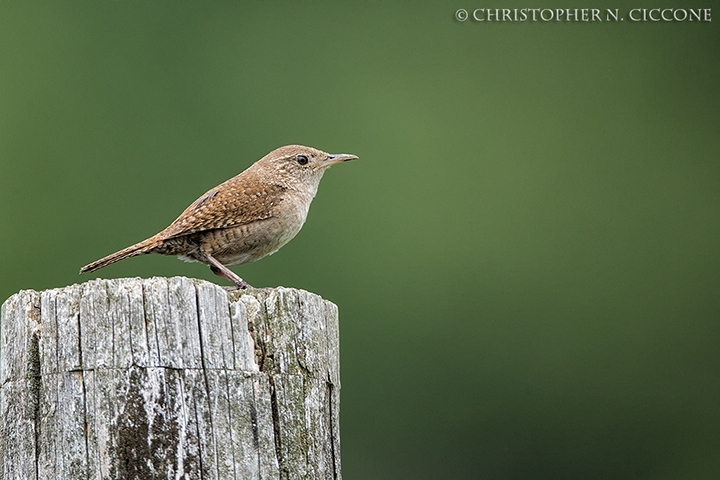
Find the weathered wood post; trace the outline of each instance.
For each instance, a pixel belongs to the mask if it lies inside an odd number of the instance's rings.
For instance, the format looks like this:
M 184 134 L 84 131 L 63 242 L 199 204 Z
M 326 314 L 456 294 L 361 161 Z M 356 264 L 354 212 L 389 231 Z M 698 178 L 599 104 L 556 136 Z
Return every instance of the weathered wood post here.
M 42 292 L 21 291 L 3 303 L 0 323 L 0 479 L 62 479 L 340 479 L 338 311 L 335 305 L 309 292 L 285 288 L 251 290 L 246 293 L 230 293 L 209 282 L 177 277 L 167 278 L 100 280 Z

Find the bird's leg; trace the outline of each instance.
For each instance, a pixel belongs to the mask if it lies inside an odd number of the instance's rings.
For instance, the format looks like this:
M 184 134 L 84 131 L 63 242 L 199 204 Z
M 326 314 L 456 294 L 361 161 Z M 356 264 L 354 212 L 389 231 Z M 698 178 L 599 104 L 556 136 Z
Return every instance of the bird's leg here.
M 228 280 L 236 285 L 236 287 L 244 290 L 253 287 L 246 282 L 233 272 L 223 265 L 221 264 L 222 269 L 213 265 L 210 266 L 211 271 L 215 274 Z M 231 289 L 234 287 L 226 287 Z
M 238 288 L 243 289 L 251 288 L 251 286 L 219 261 L 209 254 L 198 249 L 196 253 L 199 259 L 210 266 L 211 271 L 217 275 L 226 279 L 235 284 Z

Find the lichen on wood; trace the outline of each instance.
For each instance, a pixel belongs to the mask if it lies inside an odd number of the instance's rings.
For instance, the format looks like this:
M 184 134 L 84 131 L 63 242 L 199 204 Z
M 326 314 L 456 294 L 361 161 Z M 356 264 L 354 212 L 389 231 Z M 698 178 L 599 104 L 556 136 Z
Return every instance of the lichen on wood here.
M 0 324 L 0 479 L 334 479 L 340 479 L 338 310 L 335 305 L 309 292 L 287 288 L 255 289 L 244 293 L 230 292 L 208 282 L 176 277 L 170 278 L 99 280 L 43 292 L 21 291 L 3 303 Z

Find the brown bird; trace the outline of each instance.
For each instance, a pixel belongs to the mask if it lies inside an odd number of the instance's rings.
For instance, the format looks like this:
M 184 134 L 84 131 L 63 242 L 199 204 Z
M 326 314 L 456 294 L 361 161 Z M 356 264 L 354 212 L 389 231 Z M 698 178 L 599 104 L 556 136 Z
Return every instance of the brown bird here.
M 200 262 L 209 265 L 212 272 L 230 281 L 244 290 L 250 286 L 226 266 L 251 263 L 275 252 L 291 240 L 302 228 L 324 172 L 332 165 L 358 158 L 349 154 L 330 154 L 307 146 L 289 145 L 272 151 L 241 173 L 205 193 L 193 203 L 167 228 L 150 238 L 82 267 L 80 272 L 92 272 L 120 260 L 142 254 L 153 253 L 178 256 L 183 260 Z

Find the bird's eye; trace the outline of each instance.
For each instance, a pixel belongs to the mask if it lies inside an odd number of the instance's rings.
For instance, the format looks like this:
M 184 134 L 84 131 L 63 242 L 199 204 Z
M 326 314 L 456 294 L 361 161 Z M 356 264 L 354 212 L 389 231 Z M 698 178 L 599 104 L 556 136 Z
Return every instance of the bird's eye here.
M 306 165 L 308 162 L 309 161 L 307 156 L 303 155 L 297 155 L 296 157 L 296 161 L 301 165 Z

